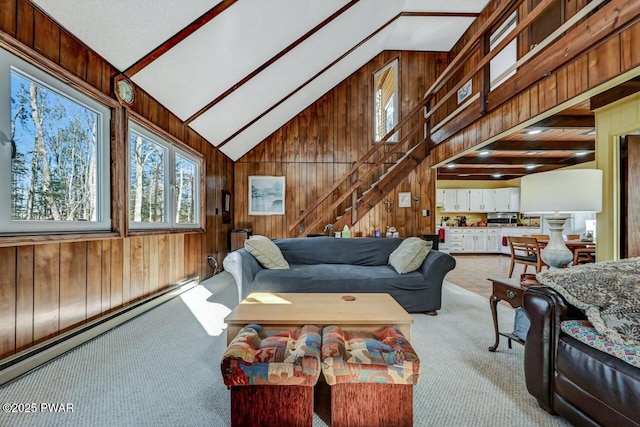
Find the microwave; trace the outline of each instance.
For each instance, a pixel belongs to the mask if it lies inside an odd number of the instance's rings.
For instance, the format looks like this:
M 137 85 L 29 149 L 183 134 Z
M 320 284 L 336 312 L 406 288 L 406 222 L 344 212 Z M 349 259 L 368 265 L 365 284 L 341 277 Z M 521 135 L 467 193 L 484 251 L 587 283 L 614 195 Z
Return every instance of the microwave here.
M 487 225 L 512 226 L 516 226 L 518 221 L 518 213 L 502 212 L 496 213 L 487 213 Z

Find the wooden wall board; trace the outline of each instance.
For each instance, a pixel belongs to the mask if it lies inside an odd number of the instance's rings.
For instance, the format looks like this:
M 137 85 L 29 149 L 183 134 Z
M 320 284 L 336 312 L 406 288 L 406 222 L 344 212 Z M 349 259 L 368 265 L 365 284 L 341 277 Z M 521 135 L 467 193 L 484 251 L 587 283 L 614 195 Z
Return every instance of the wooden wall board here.
M 59 327 L 61 332 L 68 330 L 71 327 L 86 320 L 87 264 L 87 242 L 60 243 L 60 271 L 59 269 L 60 279 L 59 310 L 60 314 L 59 323 Z
M 17 265 L 16 260 L 16 249 L 9 247 L 7 248 L 0 248 L 0 354 L 11 354 L 15 351 L 16 345 L 16 286 L 16 269 Z
M 34 246 L 21 246 L 15 248 L 17 253 L 16 262 L 16 307 L 15 320 L 16 352 L 17 352 L 29 347 L 33 344 L 34 282 Z
M 39 245 L 34 247 L 34 312 L 33 316 L 34 340 L 34 344 L 42 341 L 45 339 L 58 334 L 60 325 L 60 244 L 54 243 Z

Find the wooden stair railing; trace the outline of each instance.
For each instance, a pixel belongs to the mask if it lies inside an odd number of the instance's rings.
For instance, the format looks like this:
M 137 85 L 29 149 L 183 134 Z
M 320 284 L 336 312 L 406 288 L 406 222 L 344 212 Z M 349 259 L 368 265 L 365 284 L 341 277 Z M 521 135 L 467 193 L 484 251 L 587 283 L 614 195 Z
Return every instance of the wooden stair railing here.
M 373 198 L 369 194 L 383 182 L 388 181 L 391 171 L 395 170 L 394 178 L 401 170 L 403 173 L 401 179 L 405 177 L 417 164 L 408 169 L 400 166 L 408 159 L 414 159 L 409 155 L 417 148 L 425 143 L 422 139 L 421 141 L 409 149 L 406 155 L 392 165 L 368 189 L 364 191 L 361 197 L 357 198 L 355 209 L 353 204 L 345 210 L 345 213 L 339 216 L 334 224 L 334 230 L 337 223 L 341 228 L 345 225 L 351 226 L 365 214 L 359 209 L 363 200 L 370 200 L 369 203 L 373 203 Z M 357 191 L 360 186 L 365 182 L 366 178 L 372 175 L 377 169 L 385 164 L 384 162 L 405 142 L 423 128 L 423 123 L 417 125 L 381 159 L 377 163 L 373 165 L 348 188 L 329 208 L 314 221 L 305 228 L 301 235 L 304 236 L 324 221 L 340 204 Z M 358 212 L 353 218 L 348 213 L 350 212 Z M 373 207 L 372 205 L 367 208 L 367 211 Z M 378 192 L 373 192 L 373 194 L 378 194 Z
M 334 224 L 334 229 L 339 230 L 346 225 L 350 227 L 363 217 L 403 180 L 404 180 L 409 173 L 414 170 L 421 161 L 425 159 L 428 152 L 425 144 L 418 144 L 413 147 L 411 151 L 401 161 L 397 163 L 393 170 L 387 172 L 381 179 L 362 196 L 359 199 L 355 209 L 352 207 L 347 208 L 348 212 L 338 218 Z
M 390 144 L 385 144 L 393 135 L 397 133 L 420 113 L 425 106 L 424 101 L 416 105 L 381 141 L 376 143 L 337 181 L 300 214 L 289 227 L 289 232 L 293 232 L 310 214 L 316 211 L 319 206 L 338 191 L 343 183 L 357 173 L 358 179 L 352 179 L 352 183 L 348 189 L 331 204 L 324 212 L 320 213 L 315 221 L 309 225 L 305 225 L 304 230 L 300 232 L 300 236 L 305 236 L 326 220 L 336 208 L 356 191 L 365 181 L 370 176 L 376 171 L 414 135 L 417 131 L 422 129 L 425 122 L 421 114 L 417 117 L 420 117 L 419 123 L 398 141 L 392 145 L 390 149 L 379 158 L 374 164 L 369 165 L 365 162 L 382 150 L 389 148 Z M 358 170 L 363 166 L 369 166 L 368 170 L 361 172 Z M 418 144 L 424 143 L 422 138 Z

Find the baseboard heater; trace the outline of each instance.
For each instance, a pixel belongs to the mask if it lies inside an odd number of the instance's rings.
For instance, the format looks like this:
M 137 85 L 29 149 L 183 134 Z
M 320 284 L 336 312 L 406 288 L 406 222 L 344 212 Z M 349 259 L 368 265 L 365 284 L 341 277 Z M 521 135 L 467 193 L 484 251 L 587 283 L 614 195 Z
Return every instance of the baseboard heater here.
M 198 285 L 200 277 L 192 277 L 171 286 L 149 297 L 131 303 L 106 315 L 77 327 L 4 359 L 0 363 L 0 386 L 44 364 L 70 350 L 106 332 L 163 303 Z

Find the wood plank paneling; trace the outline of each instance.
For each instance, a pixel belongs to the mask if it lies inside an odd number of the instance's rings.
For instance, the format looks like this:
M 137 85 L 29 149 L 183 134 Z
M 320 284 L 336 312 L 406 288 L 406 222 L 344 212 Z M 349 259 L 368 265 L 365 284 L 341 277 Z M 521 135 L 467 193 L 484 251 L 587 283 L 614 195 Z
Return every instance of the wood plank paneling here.
M 87 320 L 99 315 L 103 310 L 102 291 L 102 245 L 103 241 L 91 241 L 87 243 L 87 257 L 86 302 L 86 306 Z
M 123 278 L 124 274 L 123 269 L 123 240 L 121 239 L 111 240 L 111 263 L 110 267 L 111 277 L 110 302 L 110 307 L 115 308 L 121 306 L 125 300 L 123 297 Z
M 101 265 L 100 283 L 101 295 L 101 311 L 104 313 L 108 311 L 112 308 L 111 299 L 111 277 L 112 273 L 111 266 L 111 251 L 112 241 L 102 241 L 102 246 L 99 260 Z
M 87 273 L 86 269 L 87 255 L 87 242 L 74 242 L 68 243 L 60 244 L 60 283 L 59 306 L 59 327 L 61 332 L 85 320 L 87 316 L 86 313 Z
M 60 57 L 60 52 L 59 48 L 60 40 L 60 29 L 53 21 L 36 9 L 34 13 L 34 23 L 35 27 L 34 38 L 34 49 L 50 60 L 56 63 L 59 63 Z
M 16 346 L 16 338 L 15 334 L 16 330 L 16 249 L 12 247 L 0 248 L 0 354 L 14 354 Z
M 626 31 L 621 34 L 621 49 L 622 53 L 621 66 L 623 70 L 631 69 L 639 65 L 640 65 L 640 50 L 636 47 L 640 45 L 640 24 L 635 24 Z
M 34 288 L 34 246 L 22 246 L 16 248 L 17 252 L 17 278 L 16 283 L 17 287 L 16 312 L 16 352 L 20 351 L 31 346 L 33 343 Z
M 624 223 L 626 233 L 623 241 L 626 241 L 626 253 L 622 253 L 623 257 L 628 258 L 640 256 L 640 220 L 637 214 L 640 210 L 640 136 L 636 135 L 627 135 L 626 140 L 627 151 L 626 168 L 627 176 L 625 182 L 627 192 L 623 197 L 626 202 L 626 206 L 623 206 L 623 214 L 621 219 Z
M 159 256 L 159 236 L 150 236 L 149 245 L 149 287 L 148 292 L 152 293 L 158 290 L 161 286 L 159 279 L 159 265 L 160 261 Z
M 3 13 L 0 13 L 0 28 L 5 32 L 12 36 L 16 36 L 16 17 L 17 15 L 16 10 L 17 6 L 16 4 L 16 0 L 0 0 L 0 9 Z
M 18 0 L 17 3 L 17 10 L 16 25 L 17 29 L 16 34 L 16 39 L 26 45 L 26 46 L 33 47 L 34 33 L 34 13 L 35 11 L 33 6 L 27 2 Z M 10 23 L 10 18 L 7 17 L 6 21 Z
M 33 322 L 34 334 L 34 344 L 46 339 L 55 335 L 59 332 L 60 308 L 60 244 L 48 244 L 38 245 L 34 247 L 34 318 Z
M 59 54 L 60 65 L 76 76 L 83 79 L 87 78 L 88 55 L 87 48 L 79 42 L 75 38 L 70 36 L 67 32 L 61 30 L 60 35 L 60 56 Z

